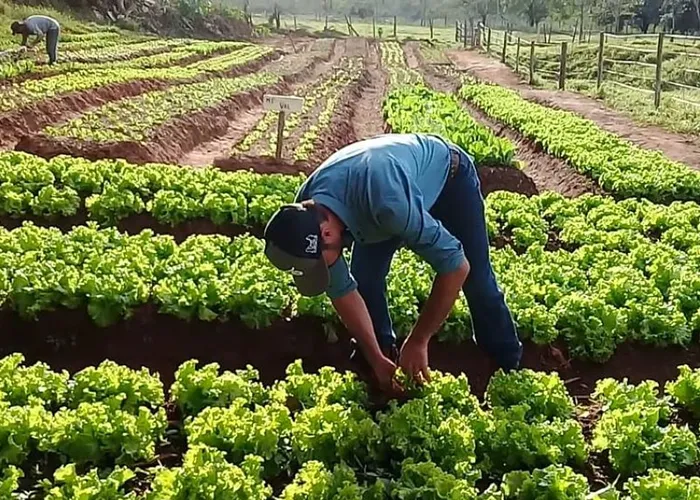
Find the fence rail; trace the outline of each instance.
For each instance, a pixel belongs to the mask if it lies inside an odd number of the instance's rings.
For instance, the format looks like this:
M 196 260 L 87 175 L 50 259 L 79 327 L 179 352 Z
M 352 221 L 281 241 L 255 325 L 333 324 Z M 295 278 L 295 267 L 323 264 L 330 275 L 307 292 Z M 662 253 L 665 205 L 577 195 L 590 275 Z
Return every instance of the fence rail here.
M 526 76 L 530 84 L 534 84 L 538 79 L 554 81 L 559 89 L 565 90 L 567 79 L 594 80 L 598 89 L 607 81 L 625 88 L 643 91 L 654 95 L 654 106 L 659 108 L 663 93 L 675 101 L 700 106 L 700 63 L 694 60 L 700 57 L 700 37 L 662 33 L 641 35 L 619 35 L 601 32 L 596 46 L 592 44 L 563 42 L 555 43 L 544 43 L 516 36 L 512 33 L 480 25 L 475 28 L 473 45 L 499 59 L 520 74 Z M 680 90 L 684 91 L 682 97 L 672 93 Z M 683 63 L 694 67 L 680 67 Z M 578 52 L 587 51 L 586 55 Z

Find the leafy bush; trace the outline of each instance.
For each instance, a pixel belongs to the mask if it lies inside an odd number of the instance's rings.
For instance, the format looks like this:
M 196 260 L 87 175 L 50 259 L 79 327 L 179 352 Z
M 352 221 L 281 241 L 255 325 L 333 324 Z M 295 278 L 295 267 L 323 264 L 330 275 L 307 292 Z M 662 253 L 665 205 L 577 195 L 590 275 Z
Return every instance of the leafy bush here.
M 536 469 L 532 471 L 513 471 L 504 475 L 501 487 L 505 499 L 524 500 L 537 500 L 547 498 L 555 498 L 559 500 L 579 500 L 587 497 L 589 490 L 588 482 L 585 477 L 573 471 L 570 467 L 564 466 L 551 465 L 543 469 Z
M 573 416 L 574 408 L 574 403 L 559 375 L 555 373 L 548 374 L 527 369 L 506 373 L 500 370 L 491 377 L 486 392 L 486 400 L 492 408 L 500 408 L 507 409 L 514 406 L 523 405 L 527 407 L 525 417 L 526 421 L 538 421 L 559 418 L 569 418 Z
M 175 375 L 175 381 L 170 389 L 171 397 L 185 415 L 195 415 L 207 407 L 225 407 L 231 404 L 234 400 L 241 399 L 249 405 L 264 403 L 267 391 L 259 381 L 259 372 L 248 365 L 245 370 L 227 371 L 219 374 L 219 363 L 211 363 L 197 369 L 198 360 L 187 361 L 180 365 Z
M 97 367 L 88 367 L 75 374 L 70 385 L 70 399 L 72 407 L 76 407 L 81 403 L 103 402 L 108 405 L 127 411 L 135 411 L 142 405 L 154 409 L 164 405 L 164 392 L 163 385 L 158 374 L 151 374 L 149 370 L 145 368 L 137 371 L 108 360 L 106 360 Z
M 687 427 L 680 427 L 673 424 L 662 427 L 660 423 L 662 410 L 657 407 L 650 407 L 639 403 L 627 408 L 611 410 L 604 413 L 594 430 L 592 448 L 597 451 L 608 451 L 611 463 L 615 471 L 628 475 L 643 473 L 652 468 L 661 468 L 674 472 L 697 463 L 700 457 L 695 436 Z
M 293 482 L 285 487 L 280 497 L 283 500 L 380 500 L 385 498 L 383 484 L 378 481 L 370 488 L 358 485 L 354 471 L 343 464 L 336 465 L 331 471 L 321 462 L 312 460 L 304 464 L 294 478 Z
M 223 451 L 231 462 L 237 464 L 242 462 L 248 454 L 262 457 L 266 473 L 275 475 L 286 464 L 288 459 L 283 445 L 289 438 L 292 427 L 292 422 L 288 408 L 281 405 L 257 406 L 253 409 L 248 408 L 246 399 L 235 399 L 228 408 L 208 407 L 187 423 L 185 427 L 189 444 L 201 444 Z
M 86 474 L 81 476 L 77 473 L 75 464 L 68 464 L 55 471 L 53 484 L 46 480 L 44 486 L 46 490 L 46 500 L 73 500 L 79 498 L 83 500 L 131 500 L 137 498 L 134 493 L 125 493 L 124 488 L 125 483 L 137 476 L 131 469 L 117 467 L 105 477 L 101 478 L 96 469 L 92 469 Z
M 351 372 L 341 373 L 331 367 L 322 367 L 317 374 L 309 374 L 304 372 L 300 359 L 287 366 L 285 379 L 276 383 L 270 391 L 271 398 L 285 403 L 292 409 L 306 409 L 321 405 L 329 405 L 336 404 L 365 406 L 368 400 L 367 390 L 365 384 L 357 379 L 356 375 Z
M 465 500 L 476 499 L 478 492 L 469 480 L 459 479 L 453 475 L 445 472 L 432 462 L 422 462 L 416 463 L 409 458 L 401 465 L 401 474 L 398 480 L 393 481 L 391 487 L 391 497 L 400 500 Z
M 0 359 L 0 401 L 5 401 L 11 404 L 20 406 L 30 403 L 37 403 L 49 407 L 57 407 L 64 403 L 68 389 L 69 374 L 65 371 L 59 373 L 52 371 L 45 363 L 37 363 L 28 367 L 22 366 L 24 355 L 16 353 Z
M 185 455 L 182 467 L 169 469 L 163 468 L 158 469 L 153 480 L 151 491 L 145 495 L 145 500 L 189 500 L 196 498 L 215 500 L 267 500 L 272 494 L 272 488 L 261 480 L 262 458 L 251 455 L 246 456 L 240 466 L 232 465 L 226 461 L 225 452 L 204 446 L 196 445 L 189 449 Z
M 696 418 L 700 418 L 700 370 L 696 369 L 691 369 L 688 365 L 683 365 L 679 367 L 679 375 L 676 380 L 669 382 L 666 386 L 666 391 L 673 399 L 676 403 L 690 411 Z
M 480 414 L 468 417 L 453 411 L 449 412 L 442 407 L 440 395 L 434 394 L 421 399 L 415 399 L 401 406 L 393 402 L 387 411 L 378 416 L 379 423 L 393 460 L 398 464 L 405 458 L 410 458 L 417 462 L 431 461 L 447 472 L 455 473 L 458 469 L 463 472 L 469 471 L 476 461 L 475 450 L 476 446 L 473 420 L 479 418 Z
M 381 452 L 382 434 L 379 427 L 365 410 L 353 405 L 346 407 L 338 404 L 316 406 L 302 411 L 297 414 L 292 426 L 291 445 L 294 458 L 300 464 L 313 460 L 321 462 L 330 467 L 342 461 L 349 463 L 360 463 L 368 466 L 379 461 Z
M 587 449 L 581 425 L 573 419 L 554 419 L 550 421 L 536 421 L 531 423 L 526 420 L 528 409 L 527 405 L 518 405 L 507 410 L 495 409 L 481 434 L 482 438 L 477 449 L 477 454 L 480 460 L 480 468 L 491 474 L 521 469 L 531 469 L 556 464 L 583 464 L 587 457 Z
M 40 451 L 59 453 L 79 465 L 88 463 L 99 464 L 113 460 L 118 464 L 130 464 L 153 459 L 155 455 L 155 442 L 163 437 L 167 425 L 167 421 L 164 409 L 160 409 L 154 414 L 144 407 L 139 408 L 138 412 L 134 414 L 111 407 L 101 403 L 80 403 L 76 409 L 61 409 L 48 420 L 45 432 L 41 433 L 38 445 Z
M 624 484 L 624 489 L 628 494 L 630 500 L 654 500 L 659 499 L 692 500 L 700 497 L 700 478 L 695 477 L 689 478 L 674 475 L 674 474 L 665 470 L 655 469 L 650 469 L 646 475 L 630 479 Z

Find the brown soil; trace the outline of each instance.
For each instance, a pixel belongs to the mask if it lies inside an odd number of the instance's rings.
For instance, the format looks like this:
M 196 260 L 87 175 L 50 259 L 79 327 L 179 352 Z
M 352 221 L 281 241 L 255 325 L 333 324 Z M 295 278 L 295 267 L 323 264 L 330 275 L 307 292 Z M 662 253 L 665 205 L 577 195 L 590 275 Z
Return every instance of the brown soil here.
M 566 196 L 574 197 L 586 193 L 603 193 L 602 189 L 592 180 L 581 174 L 571 167 L 567 163 L 548 154 L 540 147 L 511 128 L 493 120 L 474 106 L 464 101 L 463 105 L 468 109 L 470 115 L 479 122 L 492 130 L 496 136 L 508 138 L 517 147 L 516 158 L 524 164 L 522 172 L 531 179 L 539 192 L 554 191 Z M 439 91 L 453 93 L 458 90 L 460 83 L 456 78 L 450 78 L 436 71 L 432 64 L 423 63 L 421 67 L 425 80 L 430 86 Z M 406 53 L 413 51 L 419 55 L 416 44 L 410 44 L 405 45 Z
M 538 194 L 538 190 L 532 180 L 519 169 L 512 167 L 497 167 L 481 167 L 477 169 L 481 184 L 481 189 L 483 196 L 496 191 L 510 191 L 530 196 Z M 215 161 L 215 166 L 227 171 L 246 170 L 251 170 L 255 172 L 268 174 L 273 173 L 296 174 L 300 172 L 309 173 L 315 169 L 315 165 L 302 162 L 293 163 L 279 162 L 272 158 L 238 157 L 236 158 L 220 158 Z
M 174 225 L 160 223 L 149 213 L 127 216 L 114 225 L 119 231 L 134 235 L 139 233 L 145 229 L 150 229 L 157 234 L 165 234 L 173 236 L 176 242 L 180 243 L 189 237 L 195 235 L 221 234 L 233 238 L 247 233 L 262 239 L 264 227 L 260 226 L 247 226 L 236 224 L 217 224 L 206 218 L 199 218 L 190 220 Z M 48 218 L 32 216 L 25 216 L 21 218 L 12 218 L 5 216 L 0 216 L 0 226 L 10 230 L 21 226 L 24 221 L 32 221 L 36 226 L 57 228 L 64 232 L 70 231 L 76 226 L 84 226 L 89 220 L 86 212 L 83 208 L 74 216 L 66 217 Z
M 193 166 L 203 166 L 212 165 L 217 158 L 228 157 L 234 146 L 242 140 L 264 115 L 265 111 L 262 106 L 258 105 L 242 113 L 234 120 L 230 120 L 225 134 L 210 141 L 200 144 L 180 159 L 178 163 L 182 165 Z M 297 84 L 291 85 L 289 90 L 292 94 L 299 87 L 318 77 L 329 70 L 346 52 L 345 41 L 334 41 L 329 61 L 322 60 L 310 71 L 309 75 Z M 298 52 L 305 52 L 312 43 L 308 42 L 301 46 L 297 45 Z
M 214 160 L 214 166 L 225 171 L 229 171 L 250 170 L 257 173 L 264 174 L 280 173 L 283 174 L 295 175 L 301 172 L 308 174 L 314 170 L 315 166 L 306 162 L 289 162 L 283 159 L 279 160 L 272 157 L 265 157 L 243 156 L 232 157 L 219 157 Z
M 105 143 L 100 143 L 63 138 L 58 138 L 41 135 L 26 136 L 15 146 L 16 150 L 31 153 L 48 159 L 63 154 L 82 157 L 92 160 L 107 158 L 121 158 L 131 163 L 142 164 L 151 162 L 174 163 L 183 156 L 183 152 L 193 149 L 195 145 L 225 133 L 228 127 L 228 120 L 232 120 L 242 112 L 255 104 L 260 104 L 265 89 L 240 94 L 219 106 L 173 120 L 160 127 L 149 141 L 145 143 L 128 141 Z M 265 90 L 276 92 L 281 91 L 286 87 L 282 84 Z
M 0 329 L 5 333 L 0 356 L 13 352 L 23 352 L 30 362 L 42 360 L 54 368 L 75 371 L 108 359 L 135 368 L 146 366 L 160 373 L 165 384 L 171 384 L 176 369 L 183 361 L 194 358 L 203 363 L 217 361 L 226 369 L 235 369 L 250 364 L 260 370 L 263 381 L 269 383 L 284 377 L 285 366 L 300 357 L 307 369 L 314 370 L 326 365 L 357 371 L 367 380 L 369 373 L 349 361 L 350 347 L 347 334 L 341 328 L 337 333 L 339 341 L 330 344 L 320 322 L 314 319 L 281 320 L 269 328 L 251 330 L 236 319 L 222 322 L 183 321 L 172 316 L 157 314 L 156 306 L 148 305 L 136 310 L 131 318 L 106 328 L 96 327 L 84 310 L 59 310 L 42 314 L 37 321 L 24 321 L 11 311 L 0 311 Z M 686 363 L 695 367 L 700 361 L 700 344 L 694 344 L 690 349 L 649 347 L 630 344 L 621 345 L 610 361 L 601 364 L 567 359 L 564 347 L 537 346 L 525 340 L 522 367 L 559 372 L 574 396 L 586 396 L 593 390 L 596 380 L 606 377 L 622 378 L 627 376 L 633 384 L 648 378 L 663 382 L 677 377 L 677 365 Z M 482 394 L 496 366 L 470 341 L 454 344 L 433 340 L 430 350 L 431 368 L 454 373 L 466 373 L 475 393 Z
M 618 112 L 608 108 L 598 101 L 583 95 L 571 92 L 531 88 L 524 82 L 506 65 L 475 50 L 452 50 L 447 53 L 458 69 L 465 70 L 480 79 L 518 90 L 524 98 L 551 107 L 571 111 L 595 122 L 603 129 L 626 139 L 646 149 L 662 151 L 668 157 L 700 170 L 700 139 L 669 132 L 657 127 L 638 124 Z
M 38 102 L 30 106 L 4 114 L 0 114 L 0 148 L 9 149 L 14 144 L 31 134 L 39 131 L 48 125 L 58 123 L 79 112 L 83 112 L 91 108 L 98 107 L 112 101 L 132 97 L 178 84 L 204 80 L 219 76 L 233 76 L 255 71 L 272 59 L 279 56 L 278 52 L 274 52 L 249 64 L 242 65 L 225 72 L 209 73 L 195 79 L 176 81 L 142 80 L 116 84 L 67 94 Z
M 219 157 L 229 154 L 233 146 L 242 140 L 250 130 L 265 115 L 265 110 L 259 105 L 248 110 L 241 112 L 236 119 L 228 122 L 228 127 L 225 134 L 209 142 L 201 144 L 185 155 L 179 160 L 178 164 L 189 166 L 205 166 L 213 164 L 214 160 Z
M 229 121 L 235 121 L 241 113 L 261 104 L 263 94 L 268 93 L 282 93 L 287 91 L 290 84 L 306 77 L 323 56 L 316 55 L 304 58 L 308 62 L 295 73 L 291 72 L 290 59 L 275 61 L 265 68 L 271 72 L 274 64 L 276 74 L 282 74 L 282 82 L 276 85 L 262 88 L 239 94 L 217 106 L 171 120 L 157 129 L 147 143 L 128 142 L 98 143 L 71 139 L 48 137 L 43 135 L 25 136 L 14 149 L 49 158 L 62 154 L 84 157 L 91 160 L 106 158 L 122 158 L 132 163 L 139 164 L 152 162 L 175 163 L 187 153 L 199 145 L 226 134 L 229 126 Z M 329 52 L 325 57 L 331 57 Z
M 60 97 L 43 101 L 22 109 L 0 115 L 0 148 L 9 148 L 24 136 L 40 130 L 49 125 L 62 120 L 65 115 L 77 111 L 99 106 L 111 101 L 134 96 L 164 88 L 171 84 L 167 82 L 150 80 L 144 80 L 110 85 L 90 90 L 72 93 Z
M 407 64 L 410 69 L 418 69 L 422 64 L 422 58 L 419 54 L 419 48 L 420 42 L 410 41 L 411 42 L 406 42 L 403 46 L 405 56 Z
M 538 190 L 534 182 L 521 170 L 514 167 L 500 166 L 486 167 L 477 167 L 477 170 L 481 184 L 481 191 L 484 196 L 492 192 L 499 191 L 509 191 L 531 196 L 538 194 Z
M 576 197 L 586 193 L 602 194 L 606 192 L 591 179 L 578 172 L 565 162 L 544 152 L 541 147 L 512 129 L 492 120 L 477 108 L 468 103 L 464 103 L 474 118 L 491 129 L 498 136 L 508 138 L 517 148 L 516 158 L 524 163 L 523 172 L 533 181 L 539 192 L 554 191 L 569 197 Z
M 354 104 L 355 113 L 351 122 L 353 127 L 353 134 L 356 139 L 360 140 L 383 134 L 384 130 L 384 121 L 382 111 L 382 102 L 386 89 L 386 77 L 381 68 L 378 44 L 369 44 L 366 62 L 367 78 L 361 88 L 361 94 Z

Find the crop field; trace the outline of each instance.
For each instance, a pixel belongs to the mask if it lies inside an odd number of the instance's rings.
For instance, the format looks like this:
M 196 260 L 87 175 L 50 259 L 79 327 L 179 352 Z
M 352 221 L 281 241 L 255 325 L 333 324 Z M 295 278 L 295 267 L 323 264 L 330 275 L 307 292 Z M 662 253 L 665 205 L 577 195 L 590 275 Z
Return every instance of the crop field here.
M 55 66 L 48 67 L 40 54 L 0 65 L 0 500 L 196 500 L 438 500 L 635 500 L 700 499 L 700 173 L 696 167 L 607 131 L 601 123 L 456 69 L 439 46 L 425 47 L 414 41 L 274 35 L 250 41 L 163 39 L 122 31 L 66 31 Z M 379 393 L 367 368 L 350 359 L 350 337 L 325 296 L 306 298 L 264 257 L 263 227 L 281 204 L 293 201 L 302 182 L 324 159 L 344 145 L 385 132 L 439 134 L 465 149 L 475 160 L 484 197 L 492 263 L 524 345 L 522 369 L 506 373 L 496 369 L 474 342 L 469 306 L 461 296 L 430 347 L 431 382 L 418 386 L 398 374 L 407 391 L 400 401 Z M 401 248 L 393 260 L 387 283 L 387 301 L 398 337 L 406 337 L 430 294 L 434 271 L 414 253 Z M 263 100 L 270 93 L 304 98 L 300 112 L 287 113 L 282 128 Z

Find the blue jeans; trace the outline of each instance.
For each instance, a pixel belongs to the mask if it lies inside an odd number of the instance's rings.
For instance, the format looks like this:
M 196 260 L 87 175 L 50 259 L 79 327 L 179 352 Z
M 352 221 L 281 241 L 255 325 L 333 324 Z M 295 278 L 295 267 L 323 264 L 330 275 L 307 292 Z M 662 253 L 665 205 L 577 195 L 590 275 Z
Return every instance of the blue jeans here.
M 488 237 L 484 212 L 484 202 L 480 189 L 480 183 L 473 161 L 463 151 L 456 149 L 460 156 L 460 164 L 457 174 L 447 184 L 430 212 L 433 217 L 441 222 L 445 228 L 461 242 L 471 269 L 463 288 L 470 310 L 475 340 L 499 366 L 505 369 L 518 368 L 522 352 L 522 345 L 518 338 L 515 326 L 502 292 L 497 283 L 490 261 Z M 383 348 L 396 342 L 386 298 L 386 279 L 393 256 L 402 242 L 394 239 L 366 246 L 354 243 L 351 261 L 351 271 L 358 284 L 358 289 L 368 308 L 379 343 Z
M 60 29 L 52 29 L 47 31 L 46 36 L 46 48 L 49 59 L 49 64 L 54 64 L 57 60 L 57 56 L 58 44 Z

